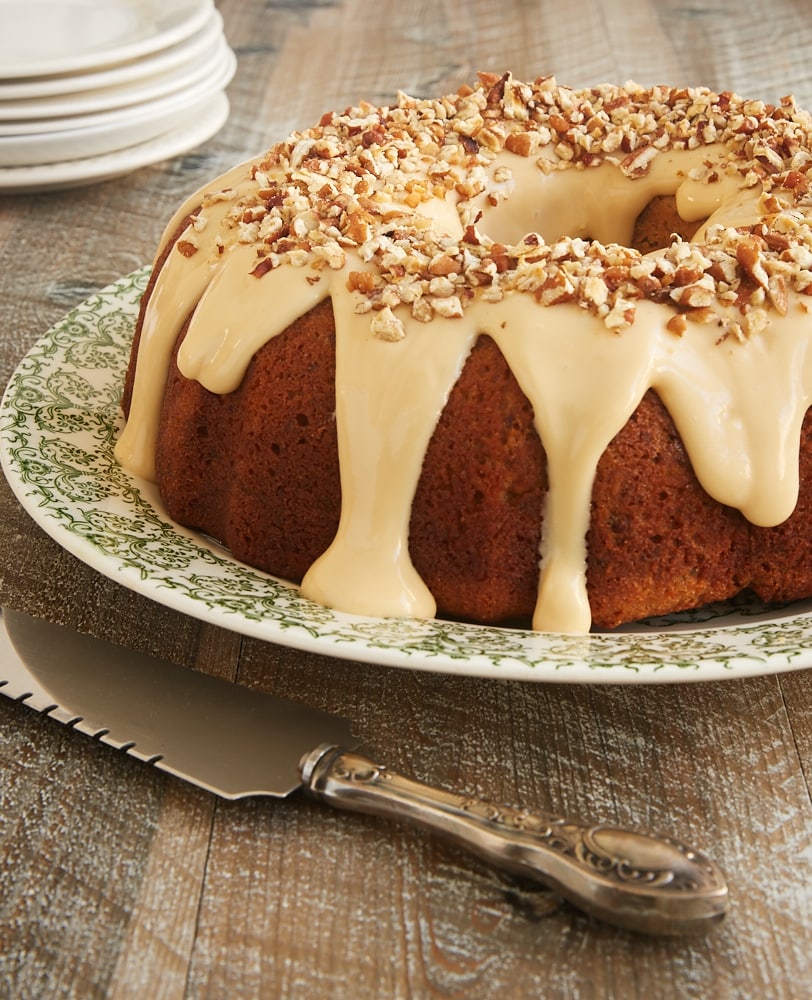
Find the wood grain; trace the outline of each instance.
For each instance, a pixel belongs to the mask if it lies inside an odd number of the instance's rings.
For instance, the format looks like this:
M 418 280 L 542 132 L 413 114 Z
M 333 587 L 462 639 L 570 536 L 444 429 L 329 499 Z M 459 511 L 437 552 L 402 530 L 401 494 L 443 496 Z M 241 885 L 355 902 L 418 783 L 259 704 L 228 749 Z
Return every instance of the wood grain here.
M 618 688 L 519 683 L 418 673 L 303 654 L 204 625 L 117 587 L 66 553 L 34 526 L 3 482 L 0 486 L 0 601 L 206 671 L 349 716 L 363 747 L 400 771 L 493 799 L 674 833 L 707 849 L 728 873 L 734 906 L 728 922 L 705 938 L 648 939 L 596 924 L 543 890 L 498 875 L 451 846 L 383 820 L 339 814 L 296 795 L 285 801 L 220 802 L 15 704 L 0 701 L 0 997 L 155 998 L 494 998 L 795 998 L 812 994 L 812 671 L 717 683 Z M 482 70 L 511 69 L 519 78 L 551 73 L 576 86 L 608 80 L 707 85 L 773 101 L 790 90 L 812 107 L 812 21 L 806 0 L 659 2 L 414 2 L 220 0 L 228 37 L 239 58 L 229 123 L 199 150 L 116 181 L 61 193 L 0 198 L 0 375 L 5 381 L 26 349 L 87 294 L 150 260 L 163 224 L 180 200 L 206 179 L 324 112 L 360 101 L 390 102 L 399 89 L 424 97 L 456 88 Z

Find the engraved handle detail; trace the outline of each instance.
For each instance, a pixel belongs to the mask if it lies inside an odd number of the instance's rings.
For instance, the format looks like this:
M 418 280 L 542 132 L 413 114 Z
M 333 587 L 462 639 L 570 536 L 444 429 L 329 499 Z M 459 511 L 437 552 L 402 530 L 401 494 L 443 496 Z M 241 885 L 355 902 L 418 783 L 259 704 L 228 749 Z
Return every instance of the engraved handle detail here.
M 440 833 L 500 869 L 540 881 L 585 912 L 616 925 L 643 933 L 670 934 L 704 931 L 723 920 L 727 907 L 727 887 L 721 871 L 709 858 L 674 839 L 607 825 L 588 826 L 538 812 L 490 803 L 471 797 L 438 789 L 390 771 L 365 756 L 325 744 L 303 757 L 299 768 L 306 792 L 338 808 L 406 820 Z

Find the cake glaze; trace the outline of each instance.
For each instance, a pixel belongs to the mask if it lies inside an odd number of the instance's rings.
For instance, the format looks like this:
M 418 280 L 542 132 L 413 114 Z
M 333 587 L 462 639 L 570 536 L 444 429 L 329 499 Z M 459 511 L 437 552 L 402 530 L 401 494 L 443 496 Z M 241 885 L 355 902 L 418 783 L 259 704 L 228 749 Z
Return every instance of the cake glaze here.
M 652 391 L 664 403 L 703 490 L 718 504 L 739 510 L 755 526 L 785 523 L 798 501 L 801 428 L 812 397 L 812 227 L 810 119 L 789 97 L 776 107 L 704 90 L 605 86 L 575 92 L 546 77 L 527 84 L 482 73 L 476 86 L 433 102 L 401 96 L 392 108 L 361 107 L 330 115 L 188 198 L 165 230 L 162 261 L 143 307 L 126 404 L 129 419 L 117 447 L 118 460 L 137 475 L 155 478 L 155 448 L 166 381 L 176 346 L 179 372 L 215 395 L 234 393 L 261 348 L 329 299 L 335 323 L 335 408 L 342 509 L 334 539 L 303 575 L 303 594 L 337 609 L 366 614 L 432 617 L 437 603 L 410 556 L 409 520 L 425 457 L 451 393 L 480 338 L 495 343 L 528 401 L 545 456 L 547 481 L 534 628 L 584 632 L 592 621 L 586 574 L 592 495 L 600 458 Z M 630 247 L 636 221 L 653 199 L 673 197 L 679 216 L 696 231 L 645 253 Z

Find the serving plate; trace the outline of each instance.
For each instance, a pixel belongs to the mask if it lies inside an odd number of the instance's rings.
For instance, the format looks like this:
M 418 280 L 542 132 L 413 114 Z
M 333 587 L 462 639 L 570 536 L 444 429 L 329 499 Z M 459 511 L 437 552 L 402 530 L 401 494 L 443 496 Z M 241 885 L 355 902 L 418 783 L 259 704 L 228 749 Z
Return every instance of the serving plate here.
M 741 600 L 609 632 L 573 636 L 436 621 L 373 618 L 337 613 L 301 598 L 296 587 L 241 564 L 217 544 L 170 521 L 152 485 L 127 474 L 116 463 L 112 451 L 121 426 L 119 399 L 139 301 L 150 271 L 147 266 L 123 278 L 81 303 L 34 345 L 12 376 L 0 406 L 0 459 L 8 481 L 24 508 L 47 533 L 82 561 L 121 584 L 179 611 L 246 635 L 334 657 L 414 669 L 504 679 L 577 683 L 641 684 L 742 678 L 804 668 L 812 665 L 812 601 L 771 608 Z

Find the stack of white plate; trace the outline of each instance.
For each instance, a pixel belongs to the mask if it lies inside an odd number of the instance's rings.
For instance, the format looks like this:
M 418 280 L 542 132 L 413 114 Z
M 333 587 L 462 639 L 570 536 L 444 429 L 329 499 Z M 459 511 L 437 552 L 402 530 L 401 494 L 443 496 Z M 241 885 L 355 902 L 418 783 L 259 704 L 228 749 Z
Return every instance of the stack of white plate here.
M 213 136 L 225 122 L 230 108 L 224 90 L 233 76 L 237 62 L 223 34 L 223 23 L 211 0 L 0 0 L 0 193 L 73 186 L 113 177 L 184 152 Z

